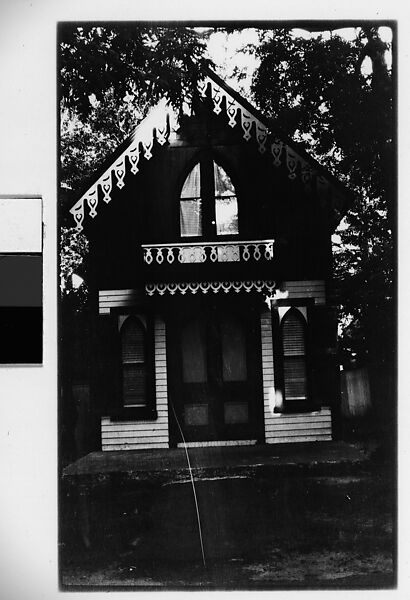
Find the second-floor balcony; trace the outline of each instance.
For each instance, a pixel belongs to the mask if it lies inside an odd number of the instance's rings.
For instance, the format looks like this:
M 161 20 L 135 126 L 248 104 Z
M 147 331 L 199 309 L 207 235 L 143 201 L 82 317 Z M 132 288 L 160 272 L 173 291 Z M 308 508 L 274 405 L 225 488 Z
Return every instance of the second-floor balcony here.
M 155 266 L 160 265 L 167 265 L 208 263 L 210 266 L 214 263 L 240 263 L 244 264 L 257 263 L 261 263 L 272 260 L 274 255 L 273 251 L 274 239 L 267 240 L 228 241 L 216 242 L 197 242 L 162 244 L 142 244 L 144 264 Z

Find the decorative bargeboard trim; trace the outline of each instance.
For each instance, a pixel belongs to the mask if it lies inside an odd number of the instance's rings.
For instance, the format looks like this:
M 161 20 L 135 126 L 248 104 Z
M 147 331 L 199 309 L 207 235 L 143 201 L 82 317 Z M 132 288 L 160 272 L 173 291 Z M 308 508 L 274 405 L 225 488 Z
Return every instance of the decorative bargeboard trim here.
M 208 88 L 213 104 L 213 111 L 218 115 L 222 113 L 223 99 L 225 99 L 225 108 L 229 126 L 233 128 L 238 124 L 242 127 L 244 140 L 249 141 L 254 137 L 260 153 L 264 154 L 267 150 L 268 140 L 270 140 L 270 149 L 273 159 L 273 166 L 278 167 L 284 162 L 288 170 L 288 177 L 292 180 L 296 179 L 299 173 L 304 186 L 309 189 L 314 179 L 321 204 L 325 206 L 330 198 L 332 199 L 332 208 L 335 222 L 339 220 L 342 215 L 343 199 L 341 194 L 331 182 L 296 151 L 278 137 L 274 132 L 269 130 L 256 116 L 252 114 L 208 75 L 202 81 L 198 83 L 198 89 L 201 96 L 206 98 Z
M 168 100 L 164 98 L 155 106 L 135 129 L 133 133 L 131 143 L 124 151 L 73 206 L 70 211 L 74 218 L 77 230 L 82 231 L 85 214 L 85 205 L 88 205 L 90 215 L 93 219 L 97 215 L 98 197 L 98 187 L 102 190 L 104 203 L 110 203 L 113 184 L 113 173 L 116 178 L 116 185 L 120 190 L 125 186 L 124 179 L 127 167 L 126 157 L 131 165 L 131 173 L 135 174 L 139 171 L 138 166 L 141 150 L 144 157 L 148 160 L 152 157 L 153 146 L 155 138 L 160 145 L 166 144 L 168 133 Z
M 229 125 L 233 128 L 238 124 L 238 114 L 240 111 L 240 118 L 239 122 L 243 131 L 243 137 L 246 141 L 250 141 L 254 137 L 258 145 L 259 153 L 264 154 L 267 149 L 266 147 L 269 134 L 268 128 L 254 115 L 248 111 L 226 91 L 219 86 L 211 77 L 206 76 L 204 80 L 198 83 L 198 89 L 201 96 L 206 98 L 208 87 L 213 103 L 213 110 L 218 116 L 222 111 L 222 102 L 224 98 Z M 299 162 L 304 175 L 303 179 L 306 184 L 313 174 L 313 170 L 307 161 L 299 155 L 296 151 L 276 137 L 274 137 L 271 146 L 271 152 L 274 159 L 273 164 L 277 167 L 281 165 L 281 156 L 284 149 L 285 153 L 285 161 L 289 171 L 289 178 L 292 179 L 296 178 L 296 170 Z
M 173 295 L 177 293 L 184 295 L 187 293 L 195 294 L 198 292 L 205 294 L 209 292 L 217 293 L 221 291 L 227 293 L 233 291 L 237 293 L 244 291 L 248 293 L 252 291 L 271 293 L 275 290 L 275 282 L 270 280 L 269 281 L 255 280 L 250 280 L 246 281 L 223 281 L 201 282 L 194 282 L 150 283 L 145 285 L 145 290 L 149 297 L 155 294 L 162 296 L 166 293 Z

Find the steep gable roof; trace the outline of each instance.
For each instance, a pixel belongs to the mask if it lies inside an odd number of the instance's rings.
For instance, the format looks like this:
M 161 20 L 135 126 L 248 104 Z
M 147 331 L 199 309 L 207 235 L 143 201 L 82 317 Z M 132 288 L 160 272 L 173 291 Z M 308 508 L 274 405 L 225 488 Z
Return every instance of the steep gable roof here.
M 345 213 L 354 195 L 296 143 L 288 139 L 277 123 L 263 115 L 245 99 L 208 68 L 203 68 L 204 78 L 198 82 L 199 97 L 211 99 L 214 114 L 218 115 L 225 111 L 229 126 L 233 128 L 238 125 L 242 128 L 244 140 L 248 142 L 253 139 L 257 144 L 260 154 L 271 153 L 273 166 L 278 167 L 283 163 L 287 166 L 289 180 L 300 177 L 305 186 L 315 186 L 320 200 L 328 209 L 332 226 L 335 228 Z M 124 178 L 128 167 L 134 175 L 139 171 L 138 167 L 141 155 L 148 160 L 152 157 L 154 141 L 163 146 L 167 141 L 170 131 L 170 116 L 173 109 L 165 97 L 155 106 L 135 129 L 129 138 L 114 152 L 101 173 L 97 174 L 91 185 L 70 210 L 78 230 L 82 230 L 87 207 L 91 218 L 96 217 L 99 200 L 110 203 L 114 182 L 119 189 L 124 187 Z

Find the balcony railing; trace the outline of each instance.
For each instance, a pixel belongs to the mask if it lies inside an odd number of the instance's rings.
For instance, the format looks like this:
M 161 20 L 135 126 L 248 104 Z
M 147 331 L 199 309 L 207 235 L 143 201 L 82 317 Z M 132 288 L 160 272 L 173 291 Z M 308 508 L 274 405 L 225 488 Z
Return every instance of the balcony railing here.
M 182 264 L 203 263 L 207 262 L 216 263 L 223 263 L 259 261 L 269 261 L 273 259 L 273 248 L 274 240 L 264 240 L 234 241 L 224 242 L 161 244 L 142 245 L 144 256 L 144 262 L 149 265 L 156 264 L 172 264 L 176 261 Z

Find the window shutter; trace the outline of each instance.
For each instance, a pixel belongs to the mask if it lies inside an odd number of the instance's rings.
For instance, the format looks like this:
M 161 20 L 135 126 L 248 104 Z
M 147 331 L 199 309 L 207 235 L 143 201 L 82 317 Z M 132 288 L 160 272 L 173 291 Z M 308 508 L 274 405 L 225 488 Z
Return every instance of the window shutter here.
M 121 331 L 122 353 L 122 378 L 123 402 L 125 406 L 138 406 L 145 405 L 147 400 L 146 367 L 145 331 L 141 322 L 137 318 L 129 317 L 124 323 Z
M 283 345 L 284 375 L 285 401 L 298 401 L 307 399 L 307 387 L 304 327 L 300 317 L 291 311 L 284 317 L 282 333 Z
M 134 319 L 129 319 L 130 321 L 125 323 L 125 327 L 122 336 L 122 354 L 123 362 L 145 362 L 144 333 L 141 324 L 137 323 Z
M 283 330 L 283 345 L 284 355 L 288 356 L 305 354 L 304 329 L 300 320 L 292 311 L 285 319 Z
M 117 412 L 121 407 L 121 350 L 120 337 L 117 324 L 117 318 L 103 315 L 98 317 L 98 324 L 95 334 L 95 351 L 99 359 L 92 362 L 94 375 L 93 376 L 95 384 L 95 396 L 99 411 L 104 415 L 111 415 Z
M 146 404 L 146 389 L 145 366 L 133 364 L 124 364 L 123 371 L 123 395 L 124 405 Z

